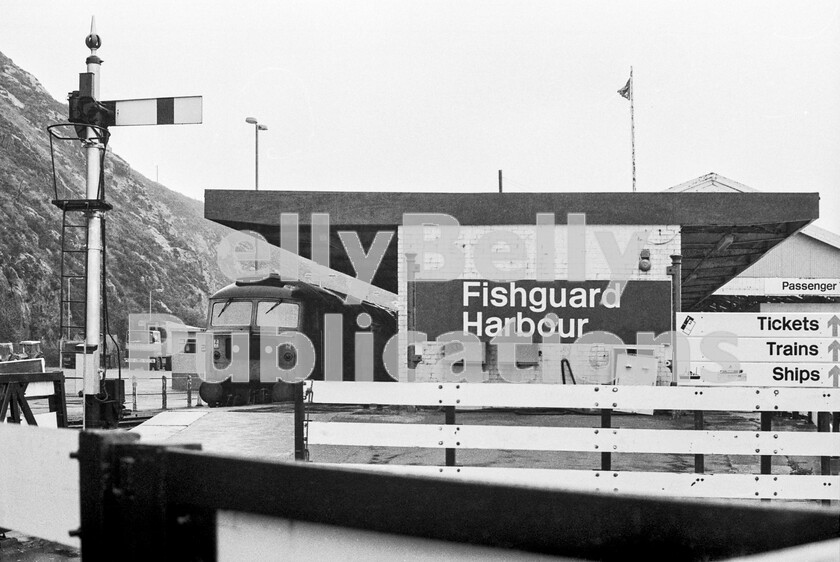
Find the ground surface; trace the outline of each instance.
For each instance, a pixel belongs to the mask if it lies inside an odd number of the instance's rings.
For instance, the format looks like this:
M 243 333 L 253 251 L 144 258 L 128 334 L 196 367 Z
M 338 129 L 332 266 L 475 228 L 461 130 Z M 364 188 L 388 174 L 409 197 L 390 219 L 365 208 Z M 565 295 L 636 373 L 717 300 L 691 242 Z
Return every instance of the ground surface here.
M 25 536 L 11 531 L 5 534 L 6 538 L 0 540 L 0 559 L 4 562 L 39 562 L 62 561 L 81 561 L 78 550 L 39 539 Z

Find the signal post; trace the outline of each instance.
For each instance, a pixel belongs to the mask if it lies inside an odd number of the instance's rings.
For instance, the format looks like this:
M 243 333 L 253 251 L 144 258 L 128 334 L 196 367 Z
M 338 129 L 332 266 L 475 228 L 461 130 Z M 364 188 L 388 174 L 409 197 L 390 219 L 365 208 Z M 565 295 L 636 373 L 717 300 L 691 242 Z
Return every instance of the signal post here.
M 114 395 L 123 396 L 117 385 L 106 385 L 105 379 L 100 379 L 101 347 L 104 343 L 102 308 L 104 272 L 104 212 L 113 208 L 105 201 L 104 156 L 111 126 L 133 125 L 184 124 L 200 124 L 202 120 L 202 96 L 103 101 L 99 102 L 101 58 L 96 54 L 102 43 L 92 18 L 90 34 L 84 40 L 91 53 L 86 60 L 86 72 L 80 74 L 79 90 L 69 95 L 69 121 L 74 124 L 77 137 L 82 144 L 86 162 L 85 199 L 60 199 L 57 194 L 53 203 L 65 211 L 80 211 L 84 214 L 86 230 L 85 305 L 84 344 L 77 347 L 76 372 L 83 382 L 85 428 L 107 427 L 120 414 L 106 411 L 105 403 L 115 404 Z M 67 140 L 57 136 L 50 130 L 52 137 Z

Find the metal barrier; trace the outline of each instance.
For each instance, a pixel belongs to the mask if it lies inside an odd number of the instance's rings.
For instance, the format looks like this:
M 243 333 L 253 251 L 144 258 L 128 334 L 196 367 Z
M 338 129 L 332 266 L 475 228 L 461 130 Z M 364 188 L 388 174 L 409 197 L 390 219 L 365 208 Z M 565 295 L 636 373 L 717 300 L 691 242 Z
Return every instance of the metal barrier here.
M 176 379 L 163 375 L 152 377 L 142 377 L 140 381 L 136 375 L 131 375 L 131 405 L 133 411 L 144 410 L 164 410 L 184 407 L 189 408 L 201 406 L 200 399 L 194 391 L 195 382 L 190 374 L 183 378 L 184 382 L 184 389 L 175 389 L 173 385 Z M 151 381 L 155 381 L 155 390 L 151 390 Z M 138 405 L 138 398 L 142 401 Z M 158 386 L 157 380 L 161 381 Z M 150 398 L 154 397 L 155 402 Z
M 840 388 L 662 387 L 583 385 L 414 383 L 396 384 L 307 381 L 296 390 L 295 451 L 297 460 L 309 459 L 309 445 L 423 448 L 444 449 L 444 464 L 437 466 L 359 465 L 374 470 L 559 487 L 566 489 L 685 497 L 840 501 L 840 476 L 830 474 L 830 457 L 840 455 L 840 434 L 830 432 L 828 412 L 840 412 Z M 600 412 L 600 427 L 515 427 L 499 425 L 466 425 L 456 423 L 457 408 L 566 408 Z M 482 449 L 543 451 L 566 451 L 600 453 L 600 467 L 593 465 L 592 470 L 456 466 L 457 450 Z M 445 410 L 444 424 L 327 422 L 306 420 L 306 404 L 369 404 L 437 407 Z M 694 430 L 611 428 L 613 411 L 682 410 L 696 412 Z M 617 453 L 649 453 L 694 455 L 694 473 L 612 470 L 612 457 Z M 702 412 L 715 411 L 760 412 L 760 431 L 728 431 L 703 429 Z M 747 455 L 760 457 L 760 473 L 706 473 L 703 455 Z M 772 413 L 808 409 L 821 412 L 818 432 L 780 431 L 771 427 Z M 770 459 L 779 455 L 821 456 L 821 474 L 772 474 Z

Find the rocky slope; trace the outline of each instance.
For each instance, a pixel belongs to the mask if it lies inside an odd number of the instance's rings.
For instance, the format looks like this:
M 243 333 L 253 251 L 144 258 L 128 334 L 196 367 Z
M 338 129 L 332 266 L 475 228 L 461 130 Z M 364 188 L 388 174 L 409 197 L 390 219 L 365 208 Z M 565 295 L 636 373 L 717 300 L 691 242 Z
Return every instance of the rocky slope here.
M 25 72 L 0 52 L 0 300 L 0 342 L 40 339 L 45 346 L 49 364 L 55 364 L 59 334 L 60 257 L 62 212 L 50 203 L 55 198 L 47 126 L 67 121 L 67 106 L 55 100 L 30 73 Z M 108 149 L 105 172 L 107 201 L 115 207 L 107 215 L 107 282 L 110 332 L 125 342 L 128 314 L 148 311 L 150 290 L 155 312 L 169 312 L 194 325 L 202 326 L 208 295 L 227 283 L 216 264 L 215 247 L 227 229 L 204 219 L 202 203 L 179 194 L 132 171 L 127 163 Z M 78 142 L 56 142 L 56 168 L 59 190 L 72 190 L 78 198 L 84 189 L 84 164 Z M 81 223 L 81 214 L 72 218 Z

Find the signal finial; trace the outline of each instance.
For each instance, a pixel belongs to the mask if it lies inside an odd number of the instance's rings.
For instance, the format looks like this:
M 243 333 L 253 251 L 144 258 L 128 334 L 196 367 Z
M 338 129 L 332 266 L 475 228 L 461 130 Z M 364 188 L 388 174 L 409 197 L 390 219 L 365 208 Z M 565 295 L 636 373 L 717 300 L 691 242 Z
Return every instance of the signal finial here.
M 85 42 L 86 46 L 91 50 L 92 54 L 95 54 L 96 50 L 101 46 L 101 39 L 96 31 L 95 22 L 95 16 L 92 16 L 91 21 L 91 27 L 90 34 L 86 37 Z

